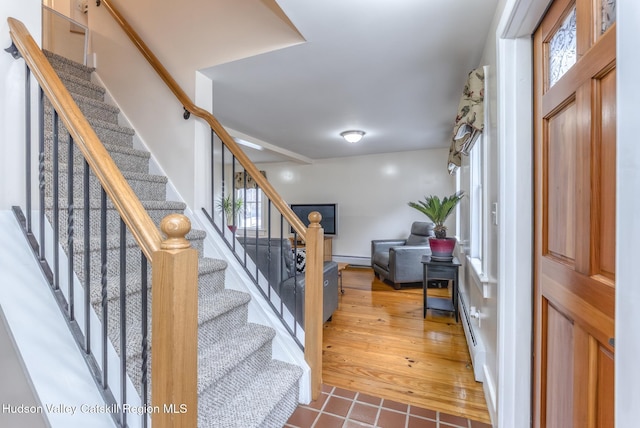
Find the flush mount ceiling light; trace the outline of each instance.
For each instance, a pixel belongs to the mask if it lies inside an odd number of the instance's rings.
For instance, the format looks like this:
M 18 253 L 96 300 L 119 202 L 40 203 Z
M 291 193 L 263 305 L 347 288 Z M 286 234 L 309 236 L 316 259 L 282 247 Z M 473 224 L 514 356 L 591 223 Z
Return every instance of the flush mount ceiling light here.
M 356 130 L 349 130 L 347 131 L 341 132 L 340 134 L 347 142 L 352 143 L 356 143 L 360 141 L 366 133 L 364 131 Z

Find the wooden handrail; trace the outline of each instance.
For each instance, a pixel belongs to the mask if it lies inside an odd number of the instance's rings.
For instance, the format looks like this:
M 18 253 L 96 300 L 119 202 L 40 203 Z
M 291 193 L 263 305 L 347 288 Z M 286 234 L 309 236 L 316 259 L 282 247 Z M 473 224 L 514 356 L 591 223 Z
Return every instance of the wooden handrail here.
M 211 113 L 195 105 L 133 28 L 129 24 L 119 11 L 112 5 L 110 0 L 101 0 L 100 4 L 105 6 L 133 43 L 166 84 L 186 110 L 190 113 L 206 121 L 243 167 L 248 174 L 252 177 L 262 191 L 272 202 L 298 234 L 302 240 L 306 240 L 307 229 L 303 222 L 295 215 L 288 205 L 259 171 L 258 169 L 233 139 L 226 130 Z
M 55 109 L 75 143 L 81 152 L 130 231 L 149 261 L 153 261 L 153 254 L 160 249 L 161 235 L 146 211 L 79 108 L 62 82 L 22 22 L 9 16 L 8 21 L 11 39 Z

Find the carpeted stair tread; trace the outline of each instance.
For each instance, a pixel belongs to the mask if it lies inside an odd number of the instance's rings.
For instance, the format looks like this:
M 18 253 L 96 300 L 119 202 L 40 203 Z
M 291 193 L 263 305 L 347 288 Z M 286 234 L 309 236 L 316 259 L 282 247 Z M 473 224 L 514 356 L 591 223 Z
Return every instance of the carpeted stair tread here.
M 186 203 L 175 201 L 168 201 L 164 200 L 162 201 L 151 200 L 147 201 L 140 201 L 144 208 L 148 210 L 160 210 L 183 211 L 186 207 Z M 100 209 L 101 205 L 101 200 L 98 198 L 93 198 L 89 199 L 89 209 Z M 75 197 L 73 206 L 76 210 L 80 210 L 84 208 L 84 201 L 82 197 Z M 67 208 L 67 200 L 66 196 L 60 195 L 59 200 L 60 210 L 66 212 Z M 52 206 L 53 199 L 48 196 L 45 200 L 47 206 Z M 107 209 L 115 209 L 111 202 L 107 199 Z
M 291 400 L 291 395 L 297 395 L 298 381 L 303 372 L 299 367 L 277 360 L 272 360 L 265 369 L 258 374 L 249 384 L 221 406 L 210 412 L 203 411 L 207 403 L 199 403 L 200 408 L 198 426 L 200 428 L 235 428 L 239 427 L 248 428 L 261 427 L 265 428 L 282 427 L 297 406 L 297 400 Z
M 113 122 L 107 121 L 94 117 L 85 117 L 101 142 L 105 143 L 133 148 L 133 138 L 135 131 L 131 128 Z M 45 131 L 51 132 L 53 124 L 52 116 L 53 108 L 49 103 L 45 108 L 46 117 L 45 122 Z M 58 133 L 60 141 L 67 141 L 69 132 L 60 120 Z M 79 106 L 83 112 L 83 108 Z
M 206 275 L 218 272 L 224 273 L 227 266 L 227 261 L 205 257 L 200 259 L 198 264 L 199 280 Z M 111 275 L 106 277 L 107 293 L 107 300 L 111 301 L 119 298 L 120 284 L 120 275 Z M 142 282 L 140 276 L 127 278 L 127 295 L 141 292 Z M 93 282 L 91 286 L 90 300 L 93 305 L 97 305 L 101 303 L 102 297 L 101 284 Z M 148 278 L 147 286 L 151 289 L 151 278 Z M 151 266 L 149 266 L 149 272 L 151 272 Z M 216 293 L 223 290 L 215 290 Z M 200 289 L 203 286 L 199 285 Z
M 239 292 L 235 290 L 226 289 L 214 294 L 210 300 L 199 299 L 198 306 L 198 315 L 199 335 L 202 334 L 202 326 L 206 324 L 215 325 L 216 321 L 231 312 L 236 311 L 243 313 L 246 321 L 246 311 L 242 310 L 250 300 L 246 293 Z M 127 314 L 127 333 L 126 348 L 128 357 L 142 353 L 142 334 L 140 328 L 129 328 L 133 326 L 140 327 L 141 304 L 140 291 L 127 296 L 126 306 Z M 120 354 L 120 344 L 118 339 L 120 330 L 120 303 L 118 298 L 108 302 L 107 311 L 109 336 L 117 353 Z M 101 319 L 102 310 L 100 300 L 93 305 L 97 315 Z M 151 321 L 151 302 L 149 302 L 148 313 L 149 326 Z M 199 339 L 199 346 L 204 342 Z M 149 340 L 151 337 L 151 330 L 149 330 Z
M 47 50 L 43 50 L 43 52 L 53 67 L 57 70 L 65 70 L 67 73 L 72 74 L 77 77 L 82 78 L 86 80 L 90 80 L 92 72 L 95 71 L 95 68 L 89 67 L 71 60 Z
M 60 79 L 67 88 L 69 92 L 81 95 L 101 101 L 104 100 L 105 89 L 101 86 L 93 83 L 85 79 L 81 78 L 62 70 L 58 69 L 56 71 Z
M 94 119 L 98 119 L 103 122 L 118 125 L 119 121 L 118 117 L 120 109 L 103 101 L 81 95 L 82 94 L 70 93 L 71 96 L 77 105 L 88 120 Z M 45 112 L 50 113 L 52 108 L 52 106 L 48 98 L 45 98 Z
M 130 128 L 116 124 L 93 118 L 89 118 L 87 119 L 101 141 L 116 145 L 120 145 L 133 148 L 133 137 L 136 133 Z
M 142 172 L 130 171 L 120 171 L 136 194 L 137 197 L 142 200 L 166 200 L 166 186 L 168 181 L 166 176 L 155 175 Z M 74 194 L 84 198 L 84 163 L 74 162 L 73 168 L 74 178 Z M 53 164 L 51 160 L 45 160 L 45 183 L 48 194 L 52 194 L 53 184 Z M 67 185 L 68 163 L 59 163 L 60 179 L 60 192 L 65 195 L 68 190 Z M 89 183 L 89 193 L 95 197 L 100 194 L 101 186 L 96 176 L 91 172 Z
M 109 153 L 115 163 L 121 171 L 128 171 L 149 172 L 149 167 L 150 153 L 145 151 L 123 146 L 106 143 L 103 142 L 103 146 Z M 45 135 L 45 159 L 49 160 L 52 159 L 52 154 L 53 140 L 50 134 Z M 59 141 L 59 162 L 67 162 L 67 139 Z M 82 164 L 85 161 L 79 149 L 74 149 L 74 163 Z
M 166 185 L 169 179 L 165 176 L 133 171 L 121 171 L 122 175 L 128 180 L 148 181 L 151 182 L 160 183 Z M 84 165 L 74 162 L 74 174 L 76 179 L 81 179 L 84 169 Z M 45 160 L 45 173 L 50 175 L 53 168 L 53 164 L 51 160 Z M 68 170 L 68 164 L 65 162 L 59 162 L 58 167 L 60 172 L 65 174 Z
M 220 380 L 224 375 L 228 373 L 254 352 L 275 337 L 275 331 L 271 328 L 258 324 L 248 323 L 234 331 L 230 332 L 222 338 L 204 349 L 199 349 L 198 364 L 199 368 L 198 389 L 199 394 Z
M 186 239 L 190 241 L 193 247 L 193 241 L 201 241 L 205 239 L 206 235 L 205 231 L 197 229 L 193 229 L 186 235 Z M 76 235 L 74 242 L 74 253 L 82 253 L 84 250 L 84 237 L 81 235 L 83 230 L 75 230 Z M 120 235 L 107 234 L 106 247 L 109 250 L 120 248 Z M 91 236 L 89 240 L 89 251 L 101 251 L 101 238 L 98 236 Z M 134 248 L 138 246 L 132 235 L 127 236 L 126 244 L 127 248 Z
M 119 108 L 112 105 L 108 104 L 103 101 L 84 96 L 79 94 L 71 93 L 72 97 L 78 106 L 87 118 L 96 118 L 108 123 L 119 124 L 118 116 L 120 112 Z

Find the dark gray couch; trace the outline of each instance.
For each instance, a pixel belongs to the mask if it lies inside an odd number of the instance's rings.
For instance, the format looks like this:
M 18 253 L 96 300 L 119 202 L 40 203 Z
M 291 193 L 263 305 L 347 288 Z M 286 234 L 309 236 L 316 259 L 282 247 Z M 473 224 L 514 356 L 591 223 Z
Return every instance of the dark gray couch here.
M 250 237 L 244 238 L 240 237 L 239 241 L 249 256 L 256 264 L 261 273 L 267 278 L 272 288 L 280 297 L 290 312 L 294 313 L 300 324 L 304 326 L 305 272 L 296 272 L 296 266 L 291 244 L 289 239 L 261 238 Z M 323 297 L 323 322 L 328 321 L 338 306 L 338 266 L 336 262 L 324 262 L 324 269 L 323 282 L 324 286 Z
M 434 235 L 433 229 L 434 225 L 428 222 L 413 222 L 411 229 L 411 233 L 407 239 L 397 239 L 375 240 L 371 241 L 371 262 L 374 273 L 382 279 L 393 283 L 395 289 L 400 289 L 403 283 L 421 282 L 423 278 L 423 267 L 421 260 L 423 256 L 431 254 L 428 238 Z

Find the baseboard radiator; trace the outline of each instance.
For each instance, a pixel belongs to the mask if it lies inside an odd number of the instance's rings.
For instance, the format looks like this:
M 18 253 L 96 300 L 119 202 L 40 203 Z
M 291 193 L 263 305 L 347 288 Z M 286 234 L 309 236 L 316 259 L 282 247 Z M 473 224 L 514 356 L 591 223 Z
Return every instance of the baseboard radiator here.
M 461 319 L 471 358 L 473 367 L 475 380 L 479 382 L 484 382 L 484 373 L 483 368 L 485 364 L 486 356 L 485 347 L 479 335 L 477 335 L 475 329 L 477 325 L 475 321 L 477 314 L 474 308 L 469 308 L 466 303 L 464 297 L 461 293 L 459 296 L 459 304 L 461 312 Z

